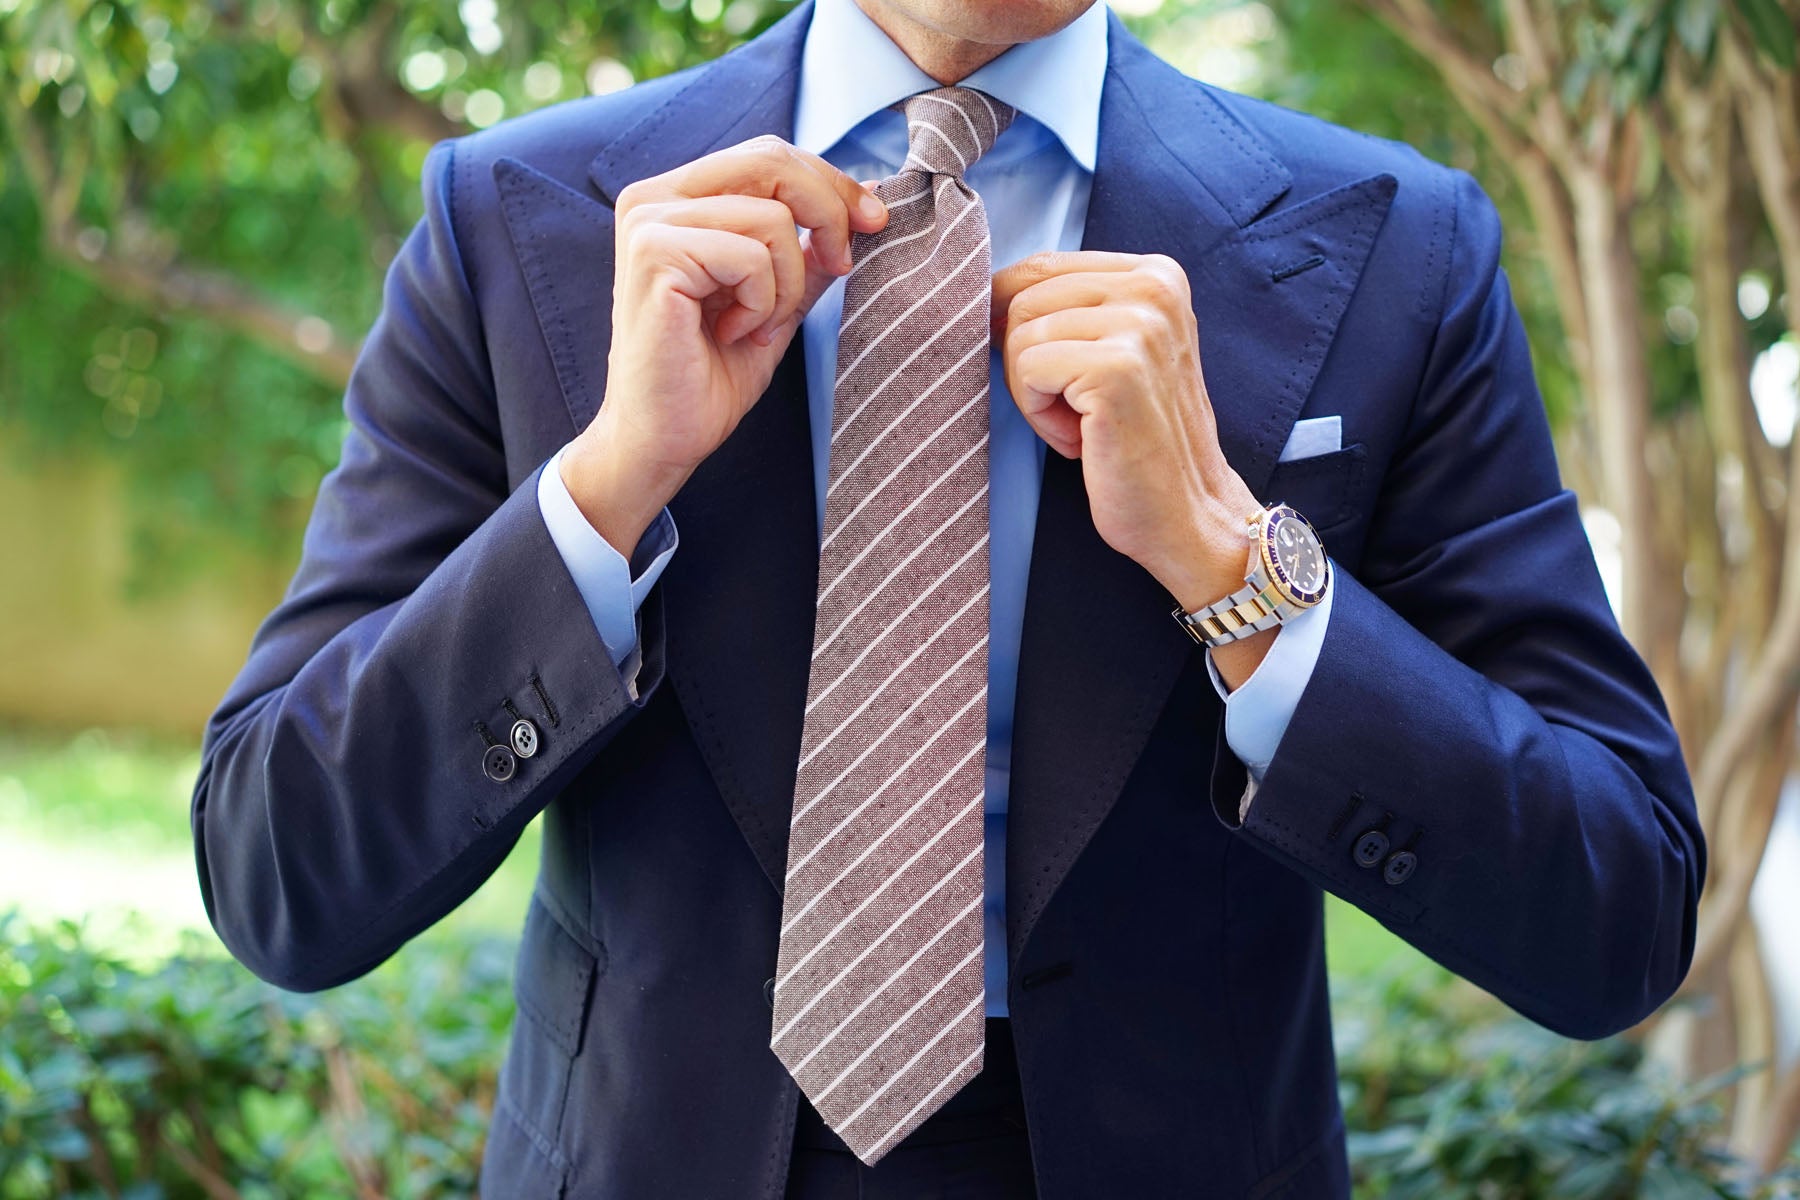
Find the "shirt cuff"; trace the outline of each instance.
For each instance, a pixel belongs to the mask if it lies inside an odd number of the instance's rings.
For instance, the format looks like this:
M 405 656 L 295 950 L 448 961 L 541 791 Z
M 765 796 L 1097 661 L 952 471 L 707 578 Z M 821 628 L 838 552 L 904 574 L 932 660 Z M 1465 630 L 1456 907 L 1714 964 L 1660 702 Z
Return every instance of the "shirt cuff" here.
M 679 544 L 678 531 L 666 505 L 641 537 L 629 563 L 584 517 L 567 490 L 559 469 L 564 450 L 559 450 L 544 467 L 538 479 L 537 497 L 544 523 L 613 661 L 635 693 L 635 678 L 640 660 L 636 613 Z
M 1265 657 L 1248 679 L 1235 690 L 1229 689 L 1215 666 L 1210 646 L 1205 653 L 1208 675 L 1225 705 L 1225 729 L 1227 744 L 1245 766 L 1251 781 L 1241 807 L 1246 812 L 1250 799 L 1272 760 L 1316 664 L 1325 635 L 1336 588 L 1332 588 L 1320 603 L 1296 614 L 1282 624 Z

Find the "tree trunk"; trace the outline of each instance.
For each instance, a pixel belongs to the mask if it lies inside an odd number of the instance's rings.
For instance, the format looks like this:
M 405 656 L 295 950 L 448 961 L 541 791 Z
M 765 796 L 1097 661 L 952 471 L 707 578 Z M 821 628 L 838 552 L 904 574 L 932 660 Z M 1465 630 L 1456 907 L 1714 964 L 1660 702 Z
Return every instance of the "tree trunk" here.
M 1674 676 L 1673 647 L 1662 634 L 1660 590 L 1667 585 L 1655 539 L 1656 511 L 1652 481 L 1644 453 L 1648 438 L 1650 391 L 1642 308 L 1637 293 L 1639 272 L 1629 240 L 1626 215 L 1608 170 L 1584 162 L 1570 169 L 1568 183 L 1574 209 L 1577 250 L 1584 280 L 1592 368 L 1589 401 L 1595 414 L 1605 499 L 1622 528 L 1623 579 L 1620 622 L 1626 634 L 1647 656 L 1660 679 Z

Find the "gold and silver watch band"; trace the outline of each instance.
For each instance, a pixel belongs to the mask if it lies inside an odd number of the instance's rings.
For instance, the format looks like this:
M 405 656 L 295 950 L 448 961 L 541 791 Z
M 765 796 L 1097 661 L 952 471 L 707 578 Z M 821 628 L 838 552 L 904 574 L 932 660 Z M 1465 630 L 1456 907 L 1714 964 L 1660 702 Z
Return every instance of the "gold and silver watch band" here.
M 1280 608 L 1293 608 L 1281 598 L 1272 582 L 1260 589 L 1251 583 L 1207 607 L 1189 613 L 1177 603 L 1172 614 L 1197 644 L 1216 645 L 1242 639 L 1280 624 L 1286 615 Z

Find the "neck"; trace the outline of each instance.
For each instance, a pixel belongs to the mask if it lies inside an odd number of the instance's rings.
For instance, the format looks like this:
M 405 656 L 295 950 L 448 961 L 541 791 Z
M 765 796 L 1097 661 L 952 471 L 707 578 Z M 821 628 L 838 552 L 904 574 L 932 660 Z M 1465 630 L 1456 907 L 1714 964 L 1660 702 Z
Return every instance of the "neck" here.
M 1009 49 L 1013 43 L 973 41 L 955 36 L 911 17 L 881 0 L 856 0 L 857 4 L 922 71 L 944 86 L 956 84 Z

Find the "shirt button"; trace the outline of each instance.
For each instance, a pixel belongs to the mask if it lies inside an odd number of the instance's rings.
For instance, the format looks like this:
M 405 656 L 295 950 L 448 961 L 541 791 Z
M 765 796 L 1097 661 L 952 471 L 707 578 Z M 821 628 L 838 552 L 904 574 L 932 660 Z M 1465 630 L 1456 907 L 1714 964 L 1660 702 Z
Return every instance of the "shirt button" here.
M 1405 849 L 1396 852 L 1387 859 L 1383 872 L 1384 880 L 1391 885 L 1401 884 L 1413 874 L 1417 865 L 1417 856 L 1412 852 Z
M 1378 829 L 1369 829 L 1359 836 L 1353 851 L 1355 860 L 1360 867 L 1372 868 L 1379 864 L 1391 845 L 1385 833 Z
M 505 783 L 513 777 L 516 771 L 517 761 L 513 753 L 508 747 L 501 745 L 493 745 L 488 747 L 483 756 L 482 767 L 487 777 L 497 783 Z
M 534 723 L 528 719 L 521 718 L 512 725 L 509 736 L 512 750 L 519 759 L 528 759 L 536 754 L 540 746 L 540 734 Z

